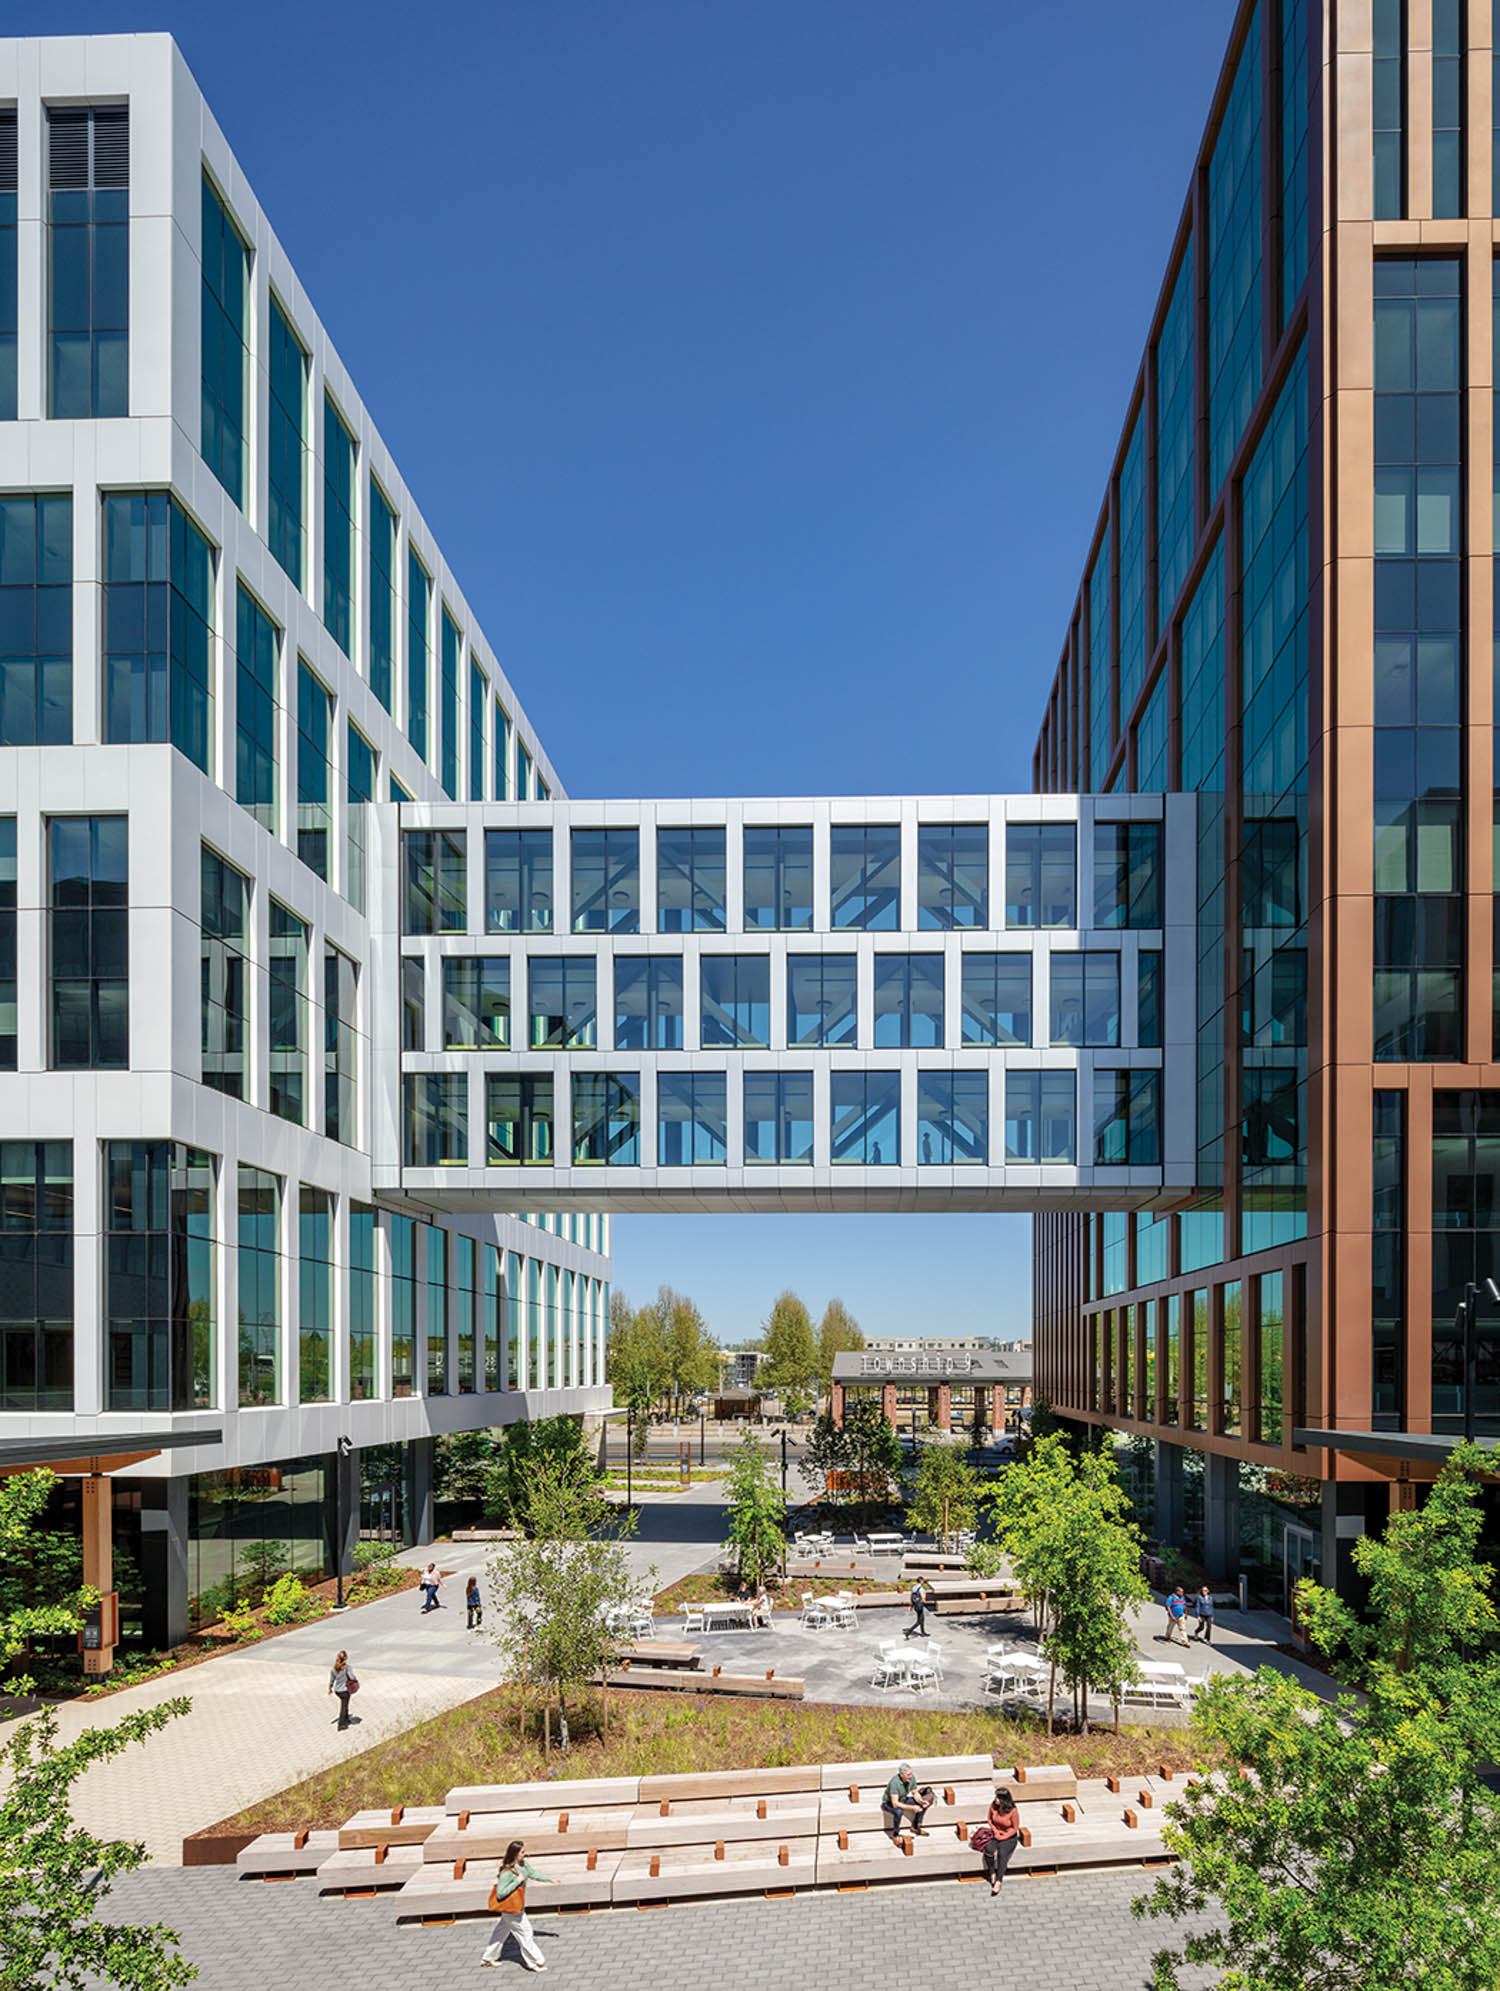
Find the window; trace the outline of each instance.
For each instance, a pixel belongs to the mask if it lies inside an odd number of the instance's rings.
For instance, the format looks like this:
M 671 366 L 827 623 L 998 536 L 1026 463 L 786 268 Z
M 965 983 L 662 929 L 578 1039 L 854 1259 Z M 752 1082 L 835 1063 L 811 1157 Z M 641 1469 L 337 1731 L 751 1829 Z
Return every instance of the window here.
M 306 1403 L 330 1401 L 333 1393 L 333 1284 L 332 1239 L 335 1199 L 326 1191 L 304 1185 L 299 1188 L 299 1306 L 298 1329 L 299 1367 L 299 1401 Z
M 892 1167 L 900 1162 L 900 1074 L 896 1072 L 851 1072 L 835 1070 L 831 1075 L 831 1158 L 834 1163 Z
M 504 707 L 496 698 L 494 710 L 492 747 L 493 757 L 493 799 L 498 800 L 509 800 L 512 792 L 510 777 L 509 751 L 510 747 L 510 721 Z
M 1221 1290 L 1220 1347 L 1220 1378 L 1221 1388 L 1218 1428 L 1223 1435 L 1238 1437 L 1242 1434 L 1242 1286 L 1240 1281 L 1226 1282 Z
M 269 983 L 270 1111 L 300 1126 L 306 1124 L 307 1054 L 306 1003 L 310 929 L 305 922 L 273 898 L 270 903 Z
M 1431 27 L 1432 214 L 1436 218 L 1457 218 L 1465 213 L 1464 188 L 1463 96 L 1464 79 L 1465 7 L 1462 0 L 1432 0 Z
M 985 1164 L 988 1160 L 988 1074 L 984 1072 L 923 1073 L 918 1073 L 918 1162 L 923 1165 Z
M 72 1411 L 74 1404 L 74 1202 L 73 1151 L 71 1142 L 0 1141 L 0 1408 L 8 1412 Z
M 1264 1444 L 1282 1444 L 1284 1399 L 1283 1374 L 1284 1275 L 1279 1271 L 1260 1275 L 1254 1283 L 1257 1294 L 1254 1344 L 1254 1397 L 1251 1435 Z
M 372 476 L 369 482 L 370 593 L 369 598 L 369 680 L 373 693 L 387 712 L 392 710 L 395 651 L 397 544 L 396 514 Z
M 48 109 L 48 415 L 55 420 L 123 417 L 128 414 L 129 250 L 129 114 L 126 106 Z
M 352 656 L 352 596 L 354 565 L 354 502 L 356 451 L 354 438 L 328 395 L 324 398 L 323 622 L 346 657 Z
M 17 841 L 15 816 L 0 816 L 0 1070 L 16 1070 L 18 1061 L 17 1014 Z
M 552 836 L 549 830 L 487 830 L 485 834 L 486 890 L 486 931 L 490 933 L 552 932 L 554 907 Z
M 616 956 L 614 965 L 616 1050 L 680 1050 L 683 1046 L 684 993 L 682 960 L 675 956 Z
M 13 420 L 17 413 L 18 253 L 17 201 L 18 197 L 18 151 L 17 112 L 12 109 L 0 111 L 0 420 Z
M 944 957 L 935 955 L 877 955 L 874 964 L 874 1042 L 877 1048 L 942 1048 L 944 1041 Z
M 429 1168 L 452 1164 L 468 1164 L 467 1081 L 465 1074 L 425 1073 L 406 1076 L 406 1126 L 405 1163 L 408 1167 Z
M 834 825 L 830 832 L 830 865 L 832 925 L 836 928 L 891 930 L 899 926 L 900 831 L 898 826 L 863 827 Z
M 811 827 L 746 826 L 743 832 L 744 925 L 747 929 L 810 930 L 813 923 L 813 833 Z
M 409 1398 L 414 1392 L 417 1324 L 416 1225 L 413 1219 L 393 1214 L 388 1218 L 392 1272 L 392 1398 Z
M 488 680 L 478 664 L 471 660 L 469 679 L 470 685 L 469 730 L 469 797 L 476 801 L 485 799 L 485 720 L 489 697 Z
M 1096 823 L 1094 831 L 1094 927 L 1099 928 L 1159 928 L 1162 923 L 1160 896 L 1162 857 L 1161 825 L 1157 822 Z
M 790 1047 L 855 1045 L 857 1035 L 857 961 L 854 955 L 788 956 L 787 1040 Z
M 1190 566 L 1195 537 L 1193 477 L 1195 459 L 1193 388 L 1194 331 L 1194 257 L 1190 243 L 1176 276 L 1154 357 L 1157 383 L 1157 497 L 1158 569 L 1157 626 L 1165 631 Z
M 529 964 L 529 1043 L 532 1048 L 593 1048 L 597 1042 L 596 962 L 591 954 L 562 957 L 531 957 Z
M 324 944 L 324 1131 L 329 1138 L 351 1146 L 357 1143 L 356 1089 L 358 1072 L 357 1031 L 358 967 L 334 946 Z
M 573 830 L 571 840 L 572 872 L 572 927 L 575 932 L 635 932 L 639 930 L 640 899 L 638 833 L 635 829 Z
M 482 1248 L 482 1294 L 484 1351 L 482 1388 L 487 1393 L 497 1392 L 505 1386 L 501 1360 L 501 1324 L 503 1300 L 501 1281 L 502 1254 L 496 1246 L 485 1244 Z
M 1247 423 L 1261 382 L 1261 113 L 1260 12 L 1254 11 L 1208 168 L 1209 500 L 1216 498 Z
M 532 798 L 532 758 L 526 746 L 518 739 L 516 744 L 517 772 L 515 799 L 521 802 Z
M 1167 1296 L 1165 1304 L 1165 1338 L 1162 1417 L 1165 1424 L 1176 1427 L 1180 1417 L 1182 1330 L 1183 1296 L 1179 1293 Z
M 701 1042 L 704 1047 L 764 1047 L 769 1044 L 770 964 L 766 955 L 739 955 L 735 956 L 704 956 L 701 963 Z
M 658 1162 L 662 1167 L 724 1163 L 727 1158 L 727 1081 L 723 1074 L 660 1073 L 657 1080 Z
M 1088 607 L 1088 783 L 1093 790 L 1102 791 L 1108 771 L 1114 737 L 1112 690 L 1110 571 L 1110 535 L 1107 525 L 1087 581 Z M 1007 901 L 1011 900 L 1007 870 Z M 1007 830 L 1007 844 L 1015 831 Z M 1007 913 L 1007 924 L 1016 924 Z
M 1107 1070 L 1094 1072 L 1094 1162 L 1101 1165 L 1156 1166 L 1160 1164 L 1160 1135 L 1159 1074 L 1153 1070 Z
M 241 1407 L 273 1405 L 282 1401 L 280 1267 L 280 1215 L 282 1184 L 278 1176 L 241 1164 L 237 1170 L 238 1400 Z
M 1371 1285 L 1371 1406 L 1374 1429 L 1400 1429 L 1406 1397 L 1406 1145 L 1405 1094 L 1392 1090 L 1373 1093 Z M 1279 1442 L 1279 1419 L 1276 1434 L 1269 1442 Z
M 508 1048 L 510 1043 L 510 963 L 505 957 L 445 956 L 443 960 L 444 1048 L 449 1049 L 485 1049 Z
M 1109 952 L 1065 953 L 1053 952 L 1050 958 L 1050 1040 L 1054 1045 L 1087 1046 L 1114 1046 L 1120 1042 L 1120 987 L 1119 956 Z
M 246 498 L 248 403 L 248 311 L 250 287 L 250 253 L 213 186 L 205 175 L 202 192 L 202 239 L 200 448 L 204 461 L 243 512 Z
M 551 1164 L 554 1158 L 554 1083 L 550 1074 L 488 1074 L 486 1080 L 486 1110 L 488 1129 L 488 1163 L 493 1164 Z
M 445 604 L 441 615 L 441 780 L 444 791 L 450 798 L 457 799 L 459 791 L 459 684 L 463 643 L 462 635 Z
M 771 1163 L 810 1164 L 813 1157 L 813 1089 L 811 1072 L 747 1072 L 744 1076 L 745 1163 L 750 1164 Z
M 404 1052 L 421 1052 L 425 1050 L 425 989 L 426 973 L 424 956 L 408 955 L 402 958 L 402 1048 Z
M 509 1389 L 520 1389 L 526 1387 L 527 1375 L 524 1364 L 526 1354 L 525 1279 L 525 1260 L 517 1254 L 509 1252 L 506 1256 L 506 1272 L 503 1302 L 505 1325 L 505 1347 L 506 1373 Z
M 350 1205 L 349 1224 L 349 1396 L 352 1401 L 370 1400 L 378 1395 L 377 1358 L 378 1347 L 376 1213 L 372 1206 L 355 1203 Z
M 329 742 L 333 721 L 333 697 L 299 656 L 298 665 L 298 806 L 297 845 L 299 858 L 325 883 L 329 878 L 329 851 L 333 819 L 330 779 Z
M 409 831 L 403 837 L 406 882 L 404 931 L 411 936 L 464 932 L 466 923 L 466 850 L 463 832 Z
M 49 919 L 51 995 L 50 1065 L 54 1069 L 125 1069 L 129 1062 L 128 1003 L 128 818 L 121 816 L 52 818 L 48 825 L 50 872 Z
M 366 805 L 376 800 L 379 762 L 377 752 L 351 722 L 346 734 L 346 794 L 347 812 L 345 896 L 357 912 L 365 912 L 367 903 L 367 828 Z
M 277 783 L 277 743 L 280 714 L 279 677 L 281 631 L 241 583 L 237 590 L 237 691 L 236 798 L 271 835 L 278 834 Z
M 429 1397 L 447 1395 L 448 1388 L 448 1234 L 437 1227 L 424 1226 L 426 1237 L 426 1328 L 427 1338 L 426 1393 Z
M 1281 314 L 1283 327 L 1290 318 L 1306 278 L 1308 261 L 1309 113 L 1309 0 L 1283 0 L 1281 11 L 1282 48 L 1281 52 L 1282 250 Z
M 429 659 L 429 626 L 431 581 L 415 551 L 409 547 L 407 569 L 408 648 L 407 671 L 408 708 L 407 736 L 419 758 L 426 762 L 428 750 Z
M 1005 1073 L 1006 1160 L 1033 1163 L 1074 1163 L 1076 1152 L 1075 1113 L 1075 1080 L 1072 1072 L 1010 1071 Z
M 0 498 L 0 746 L 69 744 L 72 740 L 72 502 L 68 496 Z
M 171 742 L 207 775 L 213 773 L 213 636 L 215 551 L 177 504 L 164 494 L 105 496 L 105 562 L 103 607 L 105 738 L 111 743 Z
M 1403 218 L 1406 204 L 1406 154 L 1405 131 L 1406 93 L 1406 0 L 1373 0 L 1373 32 L 1372 99 L 1374 163 L 1374 215 L 1378 220 Z
M 575 1162 L 579 1165 L 601 1163 L 634 1167 L 640 1164 L 640 1080 L 635 1074 L 577 1073 L 573 1079 L 573 1141 Z
M 961 1042 L 967 1046 L 1030 1046 L 1032 1039 L 1032 956 L 1018 953 L 964 954 L 961 959 Z
M 657 835 L 658 928 L 661 932 L 724 931 L 726 920 L 726 864 L 725 831 L 721 828 L 659 829 Z
M 273 554 L 300 592 L 304 582 L 305 474 L 304 464 L 308 357 L 274 292 L 269 304 L 268 504 L 266 538 Z
M 236 1098 L 247 1098 L 248 921 L 250 881 L 205 845 L 201 853 L 201 1021 L 202 1083 Z
M 1162 956 L 1160 951 L 1143 949 L 1138 953 L 1137 970 L 1137 1022 L 1136 1043 L 1143 1047 L 1158 1048 L 1162 1042 Z
M 1006 927 L 1062 929 L 1076 926 L 1076 838 L 1074 824 L 1010 824 L 1006 828 Z
M 923 929 L 982 929 L 988 926 L 988 831 L 985 825 L 921 825 L 918 830 L 918 926 Z
M 1118 580 L 1119 606 L 1118 658 L 1119 678 L 1118 715 L 1122 730 L 1133 710 L 1145 680 L 1147 610 L 1145 424 L 1144 413 L 1135 422 L 1119 473 L 1118 492 L 1119 573 Z
M 456 1337 L 458 1394 L 474 1394 L 476 1385 L 477 1318 L 476 1252 L 475 1239 L 459 1235 L 451 1239 L 454 1261 L 454 1288 L 457 1314 Z

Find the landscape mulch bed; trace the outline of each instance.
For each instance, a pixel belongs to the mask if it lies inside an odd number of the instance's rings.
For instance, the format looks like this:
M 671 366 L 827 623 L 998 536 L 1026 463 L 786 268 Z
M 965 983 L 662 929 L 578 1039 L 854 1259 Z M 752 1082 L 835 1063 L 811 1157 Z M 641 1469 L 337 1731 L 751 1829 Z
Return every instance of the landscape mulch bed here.
M 1046 1734 L 1045 1723 L 986 1711 L 971 1712 L 721 1699 L 612 1690 L 608 1696 L 608 1738 L 600 1731 L 598 1694 L 569 1710 L 574 1745 L 568 1755 L 542 1753 L 539 1710 L 533 1705 L 522 1738 L 520 1690 L 505 1685 L 279 1792 L 206 1829 L 197 1839 L 259 1831 L 336 1828 L 358 1810 L 441 1804 L 452 1787 L 470 1784 L 708 1771 L 727 1768 L 990 1752 L 1001 1766 L 1069 1761 L 1080 1775 L 1143 1775 L 1164 1764 L 1176 1769 L 1204 1766 L 1204 1748 L 1184 1729 L 1132 1727 L 1122 1733 Z

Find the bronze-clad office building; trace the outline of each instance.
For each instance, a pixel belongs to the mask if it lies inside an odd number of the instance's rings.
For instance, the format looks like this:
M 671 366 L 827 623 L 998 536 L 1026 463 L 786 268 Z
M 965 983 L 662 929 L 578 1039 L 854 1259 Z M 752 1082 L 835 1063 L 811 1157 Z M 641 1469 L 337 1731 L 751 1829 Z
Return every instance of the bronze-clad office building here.
M 1418 1493 L 1468 1423 L 1481 1438 L 1500 1435 L 1500 1308 L 1483 1296 L 1500 1254 L 1500 1057 L 1496 1019 L 1494 657 L 1496 206 L 1500 150 L 1491 0 L 1247 0 L 1238 11 L 1082 574 L 1035 752 L 1034 785 L 1043 792 L 1188 790 L 1197 793 L 1197 1060 L 1175 1080 L 1197 1092 L 1198 1193 L 1172 1213 L 1045 1213 L 1034 1220 L 1037 1393 L 1067 1417 L 1124 1431 L 1159 1533 L 1226 1572 L 1246 1566 L 1271 1600 L 1308 1570 L 1347 1584 L 1353 1540 Z M 1454 1314 L 1477 1285 L 1471 1371 Z

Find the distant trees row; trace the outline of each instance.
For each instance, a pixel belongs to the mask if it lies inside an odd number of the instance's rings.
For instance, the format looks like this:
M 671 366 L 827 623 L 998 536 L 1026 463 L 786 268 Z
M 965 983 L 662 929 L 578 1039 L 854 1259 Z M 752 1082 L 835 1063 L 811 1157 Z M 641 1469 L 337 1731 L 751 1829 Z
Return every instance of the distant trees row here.
M 619 1292 L 612 1297 L 606 1373 L 617 1402 L 644 1416 L 661 1406 L 678 1415 L 686 1398 L 720 1387 L 726 1353 L 711 1335 L 695 1302 L 665 1285 L 653 1301 L 637 1309 Z M 757 1377 L 761 1387 L 780 1396 L 793 1416 L 808 1410 L 830 1388 L 834 1355 L 864 1348 L 866 1339 L 842 1299 L 831 1298 L 816 1329 L 801 1297 L 787 1289 L 776 1298 L 756 1344 L 765 1356 Z

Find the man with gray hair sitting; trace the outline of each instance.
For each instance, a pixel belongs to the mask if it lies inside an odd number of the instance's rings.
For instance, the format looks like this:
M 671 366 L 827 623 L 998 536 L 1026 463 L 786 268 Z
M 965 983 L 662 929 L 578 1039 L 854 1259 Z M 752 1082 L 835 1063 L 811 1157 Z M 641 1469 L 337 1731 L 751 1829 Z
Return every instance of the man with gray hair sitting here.
M 922 1819 L 936 1797 L 932 1786 L 916 1786 L 914 1768 L 908 1763 L 902 1763 L 887 1787 L 882 1807 L 891 1814 L 890 1832 L 893 1837 L 899 1836 L 902 1826 L 909 1823 L 916 1834 L 926 1836 Z

